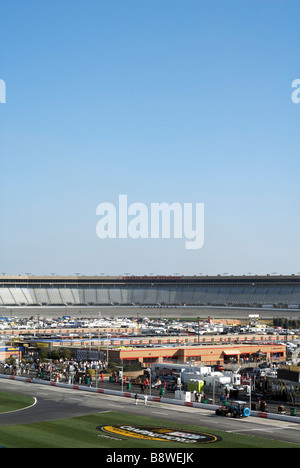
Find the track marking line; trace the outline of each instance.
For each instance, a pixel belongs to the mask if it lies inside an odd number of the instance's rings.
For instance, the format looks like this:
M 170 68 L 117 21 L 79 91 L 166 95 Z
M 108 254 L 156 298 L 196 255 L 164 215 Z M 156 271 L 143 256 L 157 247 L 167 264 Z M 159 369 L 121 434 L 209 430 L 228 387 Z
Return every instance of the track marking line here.
M 4 412 L 0 413 L 0 417 L 2 415 L 4 415 L 17 412 L 24 411 L 22 410 L 27 410 L 33 407 L 37 404 L 37 398 L 33 397 L 34 401 L 35 402 L 31 405 L 26 407 L 11 411 Z

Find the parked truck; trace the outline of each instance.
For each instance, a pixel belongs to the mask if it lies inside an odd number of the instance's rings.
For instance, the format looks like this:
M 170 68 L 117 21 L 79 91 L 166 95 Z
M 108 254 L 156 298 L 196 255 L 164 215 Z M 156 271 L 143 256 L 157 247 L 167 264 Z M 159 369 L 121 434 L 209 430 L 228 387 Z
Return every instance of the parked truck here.
M 230 389 L 234 387 L 239 387 L 241 383 L 241 375 L 234 373 L 210 372 L 197 372 L 183 371 L 181 374 L 181 380 L 185 388 L 189 380 L 194 379 L 203 381 L 205 387 L 219 387 L 226 388 Z

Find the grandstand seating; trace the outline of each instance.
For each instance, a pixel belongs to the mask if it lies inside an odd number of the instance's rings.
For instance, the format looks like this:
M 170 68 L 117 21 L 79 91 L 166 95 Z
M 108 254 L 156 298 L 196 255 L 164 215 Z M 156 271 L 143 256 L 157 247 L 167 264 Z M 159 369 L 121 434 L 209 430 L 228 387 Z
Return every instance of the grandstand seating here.
M 279 307 L 295 306 L 300 308 L 300 284 L 299 279 L 291 284 L 279 281 L 257 283 L 253 280 L 233 283 L 220 280 L 210 283 L 199 279 L 199 281 L 184 282 L 176 281 L 171 281 L 166 284 L 157 281 L 141 283 L 132 281 L 128 282 L 109 281 L 103 284 L 85 283 L 71 284 L 65 283 L 55 284 L 54 280 L 48 284 L 36 284 L 20 285 L 2 281 L 0 285 L 0 306 L 49 305 L 133 305 L 153 305 L 180 306 L 184 305 L 199 306 L 234 306 L 251 307 L 269 305 Z

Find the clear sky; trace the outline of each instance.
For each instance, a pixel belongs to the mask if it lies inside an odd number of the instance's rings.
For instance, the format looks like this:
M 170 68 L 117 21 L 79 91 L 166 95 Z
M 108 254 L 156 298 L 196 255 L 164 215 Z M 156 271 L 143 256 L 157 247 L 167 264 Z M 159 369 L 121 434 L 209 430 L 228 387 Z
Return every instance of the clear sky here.
M 285 274 L 300 272 L 300 104 L 293 103 L 291 82 L 300 78 L 300 1 L 292 0 L 0 0 L 0 78 L 6 82 L 6 104 L 0 104 L 0 273 L 73 274 L 181 274 L 263 274 L 275 272 Z M 96 207 L 103 202 L 117 204 L 119 194 L 127 194 L 129 203 L 140 202 L 149 205 L 156 202 L 205 203 L 205 243 L 200 250 L 185 250 L 185 239 L 99 239 L 96 234 Z

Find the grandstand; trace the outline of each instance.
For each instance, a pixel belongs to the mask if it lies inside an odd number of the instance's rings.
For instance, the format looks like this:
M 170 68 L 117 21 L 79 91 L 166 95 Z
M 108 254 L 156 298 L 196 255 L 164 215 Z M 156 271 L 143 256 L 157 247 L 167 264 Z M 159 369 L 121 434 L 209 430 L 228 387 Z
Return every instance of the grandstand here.
M 253 307 L 300 308 L 300 275 L 283 276 L 281 275 L 251 276 L 182 276 L 104 277 L 70 276 L 66 277 L 54 276 L 7 276 L 0 276 L 0 306 L 132 306 L 208 306 Z

